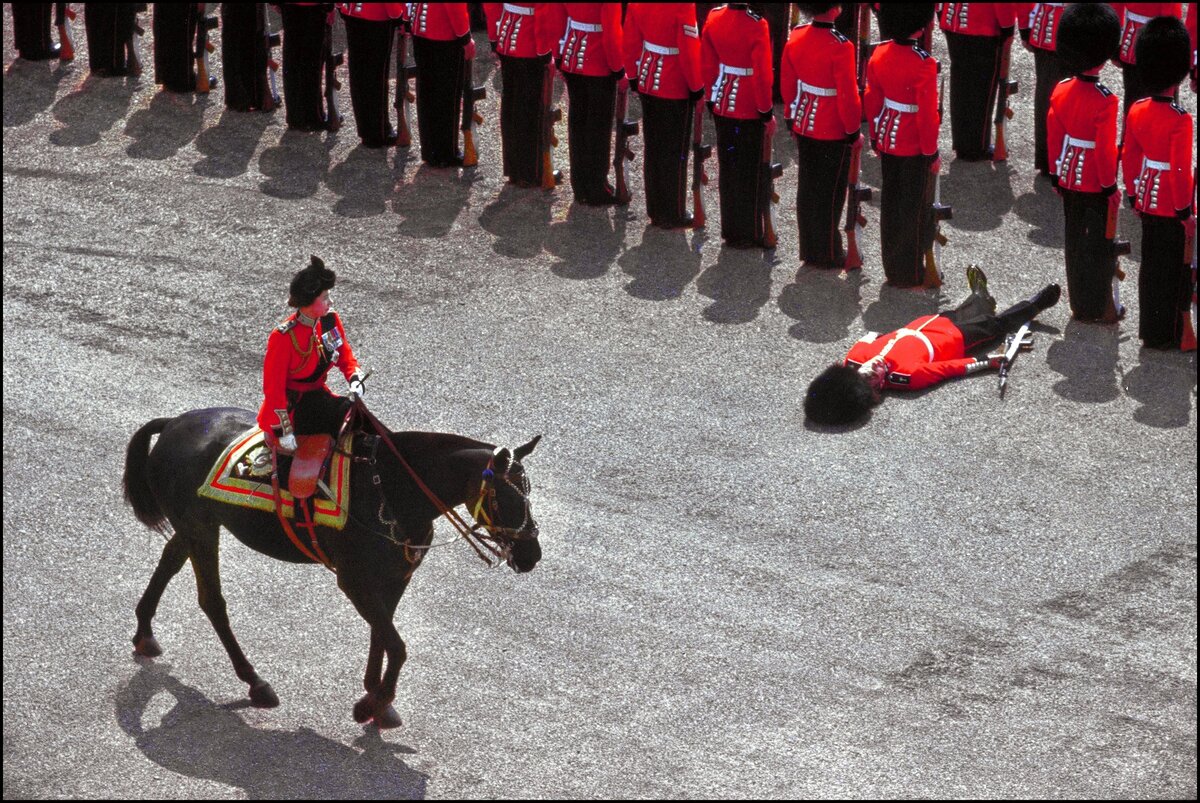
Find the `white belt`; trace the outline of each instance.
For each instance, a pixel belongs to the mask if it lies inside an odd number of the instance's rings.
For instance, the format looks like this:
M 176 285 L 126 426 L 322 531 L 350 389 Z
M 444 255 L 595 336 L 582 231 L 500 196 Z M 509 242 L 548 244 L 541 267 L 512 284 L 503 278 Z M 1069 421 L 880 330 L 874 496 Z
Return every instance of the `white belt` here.
M 720 64 L 720 74 L 728 74 L 736 76 L 750 76 L 754 74 L 753 68 L 732 67 L 724 64 Z
M 1127 10 L 1126 9 L 1125 16 L 1127 22 L 1131 21 L 1138 24 L 1146 24 L 1152 17 L 1137 14 Z
M 569 29 L 583 32 L 594 33 L 598 33 L 603 31 L 603 27 L 602 24 L 593 24 L 578 22 L 568 18 L 567 25 Z
M 906 336 L 910 336 L 915 337 L 924 343 L 928 351 L 930 361 L 934 361 L 935 352 L 932 344 L 928 337 L 922 331 L 918 330 L 904 328 L 898 330 L 896 338 L 890 343 L 883 353 L 889 352 L 892 346 L 893 346 Z
M 885 97 L 883 102 L 885 107 L 901 113 L 915 113 L 919 111 L 919 106 L 915 104 L 907 104 L 899 103 Z
M 680 51 L 678 47 L 668 47 L 662 46 L 648 42 L 643 42 L 643 48 L 647 51 L 660 55 L 678 55 Z
M 1066 144 L 1070 147 L 1085 149 L 1094 149 L 1096 145 L 1095 141 L 1077 139 L 1073 137 L 1067 136 L 1066 139 Z
M 797 81 L 798 94 L 805 93 L 818 96 L 830 97 L 838 95 L 836 88 L 826 88 L 808 84 L 802 81 Z
M 503 10 L 509 13 L 526 16 L 532 16 L 535 12 L 534 8 L 526 6 L 522 6 L 505 3 L 503 6 Z
M 1172 165 L 1168 162 L 1152 160 L 1144 157 L 1143 164 L 1143 170 L 1148 168 L 1160 171 L 1170 171 Z

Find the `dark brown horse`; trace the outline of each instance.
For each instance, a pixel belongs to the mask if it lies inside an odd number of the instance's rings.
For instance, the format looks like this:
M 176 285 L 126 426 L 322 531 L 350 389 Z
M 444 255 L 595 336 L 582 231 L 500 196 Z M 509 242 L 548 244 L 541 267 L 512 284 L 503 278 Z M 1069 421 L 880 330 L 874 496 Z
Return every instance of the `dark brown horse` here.
M 378 436 L 356 435 L 355 454 L 373 453 L 376 461 L 352 466 L 350 517 L 343 531 L 316 527 L 318 542 L 337 574 L 338 585 L 372 629 L 364 682 L 366 693 L 353 707 L 354 720 L 387 728 L 402 724 L 392 704 L 406 648 L 392 621 L 396 607 L 433 534 L 433 522 L 440 513 L 387 443 L 371 443 L 371 437 L 386 438 L 439 500 L 449 507 L 485 499 L 486 529 L 508 563 L 517 573 L 532 570 L 541 556 L 522 460 L 532 451 L 540 436 L 511 452 L 454 434 L 382 431 Z M 150 421 L 136 432 L 128 445 L 123 483 L 126 500 L 142 523 L 163 533 L 174 527 L 158 565 L 136 609 L 135 654 L 154 657 L 162 653 L 150 626 L 165 587 L 190 557 L 197 580 L 199 602 L 229 654 L 238 677 L 249 685 L 251 703 L 264 708 L 279 705 L 271 685 L 260 678 L 244 655 L 231 630 L 220 586 L 218 563 L 219 528 L 223 526 L 246 545 L 273 558 L 298 563 L 312 563 L 289 541 L 275 513 L 239 507 L 197 495 L 215 461 L 236 437 L 254 425 L 254 413 L 236 408 L 213 408 Z M 301 541 L 307 541 L 307 530 L 296 529 Z M 149 449 L 151 437 L 158 434 L 158 441 Z

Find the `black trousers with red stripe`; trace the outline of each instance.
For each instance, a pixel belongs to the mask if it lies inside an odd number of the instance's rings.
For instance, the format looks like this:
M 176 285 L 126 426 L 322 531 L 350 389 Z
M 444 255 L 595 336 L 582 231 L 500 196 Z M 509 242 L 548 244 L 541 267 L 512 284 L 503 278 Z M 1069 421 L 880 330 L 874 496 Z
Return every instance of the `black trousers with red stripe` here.
M 51 38 L 51 24 L 54 3 L 12 3 L 11 7 L 12 13 L 14 45 L 22 59 L 29 60 L 44 60 L 58 57 L 59 49 Z
M 1074 318 L 1084 321 L 1096 321 L 1115 312 L 1111 288 L 1116 269 L 1116 257 L 1112 241 L 1106 237 L 1109 200 L 1103 193 L 1062 190 L 1065 224 L 1065 256 L 1068 299 Z
M 800 257 L 808 267 L 834 268 L 844 266 L 845 252 L 840 225 L 842 213 L 845 205 L 852 146 L 840 140 L 820 140 L 793 134 L 797 147 L 798 178 L 796 203 Z
M 267 41 L 268 30 L 264 3 L 221 3 L 221 56 L 222 76 L 225 86 L 225 103 L 228 108 L 239 111 L 270 109 L 274 106 L 267 72 L 269 56 Z
M 328 11 L 320 5 L 307 6 L 285 3 L 280 6 L 282 21 L 282 65 L 286 119 L 289 127 L 308 131 L 324 129 L 326 122 L 322 91 L 322 82 L 324 66 L 324 47 Z
M 714 115 L 716 129 L 719 172 L 719 189 L 722 237 L 729 245 L 744 247 L 763 244 L 765 233 L 765 215 L 769 213 L 768 182 L 765 178 L 764 161 L 770 158 L 770 154 L 763 155 L 764 122 L 760 120 L 732 118 Z
M 1138 279 L 1139 309 L 1139 337 L 1146 346 L 1156 348 L 1179 348 L 1184 329 L 1185 316 L 1190 315 L 1191 283 L 1189 257 L 1185 252 L 1185 237 L 1184 223 L 1176 218 L 1144 214 L 1141 216 L 1142 230 L 1141 250 L 1142 258 Z
M 195 3 L 154 3 L 152 26 L 154 45 L 155 82 L 167 90 L 177 92 L 190 92 L 195 90 L 197 78 L 196 69 L 196 28 L 199 15 Z
M 539 58 L 529 58 L 500 55 L 502 82 L 502 95 L 500 108 L 503 170 L 504 175 L 519 186 L 536 187 L 541 185 L 543 176 L 543 157 L 550 143 L 546 142 L 544 89 L 547 74 L 546 63 Z
M 898 156 L 881 153 L 882 179 L 880 206 L 880 234 L 883 268 L 889 285 L 900 287 L 912 287 L 922 285 L 925 279 L 925 253 L 931 246 L 937 230 L 932 207 L 936 177 L 929 171 L 934 157 L 921 155 L 911 156 Z
M 950 118 L 953 148 L 960 159 L 977 160 L 991 157 L 992 127 L 1001 57 L 1001 37 L 970 35 L 946 31 L 950 63 Z
M 416 111 L 421 157 L 425 163 L 441 167 L 461 164 L 462 155 L 458 147 L 463 85 L 465 78 L 464 44 L 458 40 L 440 41 L 414 35 L 411 40 L 416 67 Z
M 123 76 L 129 74 L 134 63 L 130 56 L 136 24 L 136 14 L 145 8 L 145 4 L 131 3 L 85 3 L 84 19 L 89 55 L 89 69 L 99 75 Z
M 686 224 L 689 219 L 688 196 L 689 177 L 688 164 L 695 104 L 686 99 L 668 99 L 651 96 L 643 93 L 641 97 L 644 147 L 644 176 L 647 214 L 654 225 L 669 228 Z
M 994 313 L 995 301 L 988 296 L 972 293 L 955 310 L 939 313 L 945 318 L 953 322 L 963 335 L 965 353 L 990 343 L 1009 333 L 1014 332 L 1037 315 L 1039 310 L 1030 300 L 1023 300 L 998 314 Z
M 570 157 L 570 181 L 576 201 L 587 204 L 601 204 L 613 201 L 613 190 L 607 180 L 611 160 L 615 94 L 617 79 L 611 76 L 588 76 L 562 72 L 569 98 L 568 121 L 568 136 Z
M 346 33 L 349 88 L 357 132 L 363 145 L 370 148 L 387 147 L 396 144 L 396 132 L 391 123 L 391 105 L 389 101 L 390 79 L 389 71 L 396 24 L 394 20 L 373 20 L 343 15 Z

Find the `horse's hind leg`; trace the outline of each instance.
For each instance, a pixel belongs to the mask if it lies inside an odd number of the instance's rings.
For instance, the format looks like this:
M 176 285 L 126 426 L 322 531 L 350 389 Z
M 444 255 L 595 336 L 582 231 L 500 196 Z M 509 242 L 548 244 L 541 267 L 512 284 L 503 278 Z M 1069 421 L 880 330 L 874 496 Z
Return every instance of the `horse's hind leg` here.
M 179 571 L 188 558 L 188 548 L 184 539 L 177 533 L 168 540 L 158 565 L 147 587 L 135 608 L 138 624 L 133 640 L 135 654 L 150 657 L 156 657 L 162 654 L 161 647 L 153 636 L 151 623 L 162 595 L 169 582 Z
M 242 651 L 231 629 L 227 614 L 225 600 L 221 592 L 218 559 L 217 536 L 215 532 L 210 536 L 192 540 L 191 559 L 197 582 L 199 605 L 208 617 L 225 648 L 232 662 L 238 677 L 249 685 L 251 703 L 257 707 L 276 707 L 280 702 L 270 685 L 259 677 Z

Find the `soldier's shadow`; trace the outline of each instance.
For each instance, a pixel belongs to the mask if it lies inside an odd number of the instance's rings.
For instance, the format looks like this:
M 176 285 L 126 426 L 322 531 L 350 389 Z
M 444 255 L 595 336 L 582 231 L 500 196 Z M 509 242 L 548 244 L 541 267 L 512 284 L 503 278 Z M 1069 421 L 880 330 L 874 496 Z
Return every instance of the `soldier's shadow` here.
M 196 138 L 204 124 L 205 111 L 215 100 L 209 95 L 160 91 L 154 96 L 148 108 L 134 112 L 126 122 L 125 134 L 134 140 L 125 151 L 134 158 L 161 160 L 168 159 Z
M 1014 200 L 1012 178 L 1017 172 L 1005 162 L 964 162 L 957 159 L 951 162 L 942 184 L 942 199 L 953 207 L 952 227 L 956 229 L 981 232 L 996 229 L 1002 225 L 1004 216 L 1013 208 Z
M 936 313 L 945 300 L 940 292 L 902 288 L 896 288 L 885 284 L 881 286 L 879 298 L 863 311 L 863 325 L 866 330 L 883 333 L 891 331 L 906 324 L 919 317 Z
M 354 148 L 341 163 L 333 166 L 326 177 L 326 184 L 332 192 L 340 197 L 333 207 L 334 213 L 341 217 L 354 218 L 372 217 L 387 212 L 387 203 L 393 194 L 396 181 L 388 161 L 389 149 L 365 148 L 360 145 Z
M 1034 179 L 1033 190 L 1014 199 L 1013 208 L 1018 217 L 1033 227 L 1027 236 L 1030 241 L 1038 245 L 1061 250 L 1064 246 L 1064 227 L 1062 202 L 1047 179 L 1039 176 Z
M 299 199 L 313 196 L 329 172 L 330 152 L 336 145 L 334 136 L 325 136 L 318 132 L 305 132 L 285 130 L 277 144 L 265 149 L 259 159 L 259 170 L 266 178 L 259 186 L 264 194 L 283 199 Z
M 660 301 L 678 298 L 686 287 L 699 276 L 702 257 L 699 247 L 704 235 L 700 232 L 693 233 L 683 229 L 667 230 L 646 224 L 640 244 L 627 250 L 618 260 L 619 267 L 632 279 L 623 289 L 633 297 L 651 301 Z M 692 243 L 687 239 L 692 236 Z
M 132 98 L 138 88 L 138 78 L 97 77 L 90 74 L 77 89 L 59 100 L 53 107 L 53 116 L 64 126 L 50 133 L 49 140 L 55 146 L 76 147 L 97 144 L 104 133 L 127 116 Z M 8 102 L 7 96 L 4 102 L 7 126 Z
M 30 62 L 17 57 L 4 73 L 3 95 L 4 128 L 16 127 L 30 122 L 38 115 L 52 106 L 63 79 L 72 74 L 71 68 L 60 63 L 57 59 Z
M 551 267 L 552 273 L 563 278 L 582 280 L 593 279 L 604 275 L 622 249 L 629 215 L 625 207 L 591 207 L 573 202 L 569 208 L 565 220 L 551 224 L 544 245 L 547 251 L 559 259 Z
M 1085 403 L 1101 403 L 1114 400 L 1120 395 L 1119 356 L 1120 329 L 1116 326 L 1081 322 L 1071 319 L 1067 324 L 1062 338 L 1053 342 L 1047 351 L 1047 363 L 1050 369 L 1064 377 L 1053 385 L 1053 391 L 1068 400 Z
M 706 319 L 715 323 L 736 324 L 748 323 L 756 317 L 759 309 L 770 300 L 771 272 L 774 256 L 770 253 L 757 248 L 741 249 L 723 245 L 716 263 L 705 270 L 697 279 L 697 290 L 714 302 L 701 313 Z
M 193 166 L 195 174 L 216 179 L 232 178 L 246 173 L 263 134 L 275 119 L 272 114 L 258 111 L 247 112 L 235 111 L 225 108 L 216 125 L 205 128 L 196 138 L 195 147 L 205 156 Z
M 1181 354 L 1177 352 L 1163 352 L 1142 347 L 1139 356 L 1139 364 L 1126 375 L 1124 382 L 1126 393 L 1141 404 L 1134 413 L 1134 420 L 1149 426 L 1165 429 L 1186 427 L 1191 419 L 1193 396 L 1197 385 L 1196 362 L 1196 352 Z
M 378 730 L 371 727 L 350 747 L 323 737 L 306 727 L 293 731 L 260 730 L 249 725 L 232 709 L 249 703 L 220 706 L 172 676 L 166 665 L 147 663 L 117 691 L 114 707 L 118 724 L 148 759 L 171 772 L 239 788 L 251 799 L 354 799 L 383 798 L 424 799 L 428 776 L 407 766 L 395 753 L 414 753 L 413 749 L 383 741 Z
M 480 226 L 497 238 L 492 247 L 496 253 L 503 256 L 524 259 L 534 257 L 540 253 L 550 224 L 553 193 L 534 188 L 519 188 L 507 183 L 494 201 L 485 207 L 479 217 Z
M 410 181 L 394 191 L 393 212 L 404 217 L 398 228 L 400 234 L 415 238 L 440 238 L 449 234 L 454 224 L 468 204 L 472 188 L 477 180 L 476 168 L 465 169 L 437 168 L 421 163 Z
M 868 281 L 861 270 L 846 272 L 834 270 L 802 269 L 798 271 L 794 281 L 783 288 L 778 299 L 780 310 L 797 322 L 789 328 L 789 334 L 798 340 L 815 343 L 827 343 L 838 342 L 846 338 L 854 321 L 859 317 L 861 308 L 861 289 Z

